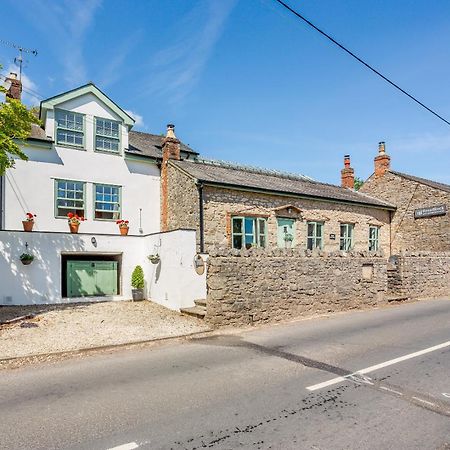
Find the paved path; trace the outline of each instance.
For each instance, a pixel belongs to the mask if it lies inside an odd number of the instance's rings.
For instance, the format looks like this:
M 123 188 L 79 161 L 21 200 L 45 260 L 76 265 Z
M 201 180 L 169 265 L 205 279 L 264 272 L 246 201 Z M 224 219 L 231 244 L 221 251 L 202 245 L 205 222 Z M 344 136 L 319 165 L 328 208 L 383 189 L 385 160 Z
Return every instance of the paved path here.
M 0 449 L 121 449 L 292 449 L 450 449 L 450 301 L 441 300 L 404 305 L 378 310 L 340 314 L 332 317 L 261 328 L 244 333 L 226 334 L 143 350 L 123 351 L 29 368 L 0 372 Z

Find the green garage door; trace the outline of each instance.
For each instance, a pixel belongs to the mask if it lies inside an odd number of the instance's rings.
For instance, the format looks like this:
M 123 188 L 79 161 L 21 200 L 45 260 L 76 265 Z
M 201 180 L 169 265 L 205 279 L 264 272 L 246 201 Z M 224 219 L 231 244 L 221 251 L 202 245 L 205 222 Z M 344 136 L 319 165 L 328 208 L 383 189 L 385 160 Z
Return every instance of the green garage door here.
M 117 261 L 83 261 L 76 260 L 72 261 L 67 261 L 67 297 L 74 297 L 97 296 L 113 295 L 117 295 L 118 291 L 117 287 L 118 267 Z

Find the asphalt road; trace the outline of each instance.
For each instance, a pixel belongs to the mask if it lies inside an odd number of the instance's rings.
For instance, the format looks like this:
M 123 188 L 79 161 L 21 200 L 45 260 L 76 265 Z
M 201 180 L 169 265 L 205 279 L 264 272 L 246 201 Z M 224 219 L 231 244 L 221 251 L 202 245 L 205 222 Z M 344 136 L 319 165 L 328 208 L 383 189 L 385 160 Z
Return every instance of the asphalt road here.
M 7 449 L 154 449 L 427 449 L 450 449 L 450 300 L 424 302 L 363 312 L 354 312 L 317 319 L 253 329 L 247 332 L 221 335 L 151 348 L 116 352 L 57 363 L 0 372 L 0 449 Z M 363 369 L 363 374 L 350 375 Z

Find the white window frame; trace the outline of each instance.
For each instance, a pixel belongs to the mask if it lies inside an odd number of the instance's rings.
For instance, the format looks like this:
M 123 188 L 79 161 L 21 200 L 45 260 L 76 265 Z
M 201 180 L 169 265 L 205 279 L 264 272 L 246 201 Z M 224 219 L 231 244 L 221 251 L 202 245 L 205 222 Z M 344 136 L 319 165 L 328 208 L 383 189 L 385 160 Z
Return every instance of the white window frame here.
M 122 191 L 122 187 L 118 185 L 113 185 L 101 183 L 93 183 L 93 214 L 94 220 L 105 221 L 115 221 L 121 219 L 121 209 Z M 107 194 L 103 193 L 103 195 L 117 195 L 118 199 L 118 202 L 110 201 L 97 201 L 97 187 L 105 187 L 113 189 L 117 189 L 117 194 Z M 105 210 L 97 208 L 97 203 L 104 204 L 117 204 L 118 210 Z M 107 218 L 97 217 L 96 212 L 113 213 L 113 218 Z
M 54 201 L 55 207 L 55 218 L 67 218 L 67 214 L 70 213 L 71 212 L 85 217 L 86 211 L 86 183 L 81 181 L 61 179 L 55 179 L 55 197 Z M 82 184 L 82 198 L 77 200 L 76 196 L 76 192 L 81 192 L 77 189 L 68 189 L 67 185 L 68 183 L 78 184 Z M 63 197 L 59 197 L 58 192 L 60 190 L 59 183 L 66 183 L 66 187 L 61 189 L 67 193 L 72 192 L 74 193 L 74 197 L 72 198 L 68 196 Z M 80 202 L 82 205 L 82 207 L 68 206 L 58 206 L 58 200 L 70 202 Z M 59 214 L 59 209 L 65 210 L 66 214 L 62 215 Z M 78 213 L 82 210 L 83 212 L 82 214 Z
M 121 154 L 121 123 L 117 121 L 105 118 L 99 117 L 95 117 L 94 124 L 94 140 L 93 144 L 95 152 L 101 152 L 111 154 Z M 98 126 L 99 122 L 103 122 L 103 129 L 105 129 L 105 124 L 116 124 L 118 129 L 117 134 L 115 136 L 111 126 L 110 132 L 104 132 L 102 133 L 98 132 Z M 108 149 L 104 147 L 97 147 L 97 138 L 103 140 L 103 142 L 108 142 L 112 143 L 117 144 L 117 150 Z
M 232 248 L 247 248 L 247 244 L 251 247 L 256 247 L 267 248 L 267 218 L 263 217 L 245 216 L 233 216 L 231 219 L 231 229 L 232 233 L 231 240 L 231 244 Z M 252 232 L 246 232 L 245 223 L 246 221 L 252 221 Z M 241 237 L 242 247 L 235 247 L 235 237 Z M 240 231 L 235 231 L 234 223 L 241 219 L 241 224 Z M 246 244 L 247 238 L 251 238 L 251 243 Z M 261 231 L 262 227 L 264 231 Z
M 316 248 L 323 249 L 324 243 L 324 222 L 320 221 L 309 221 L 306 223 L 307 229 L 307 241 L 306 243 L 307 249 L 312 250 Z M 309 232 L 309 227 L 311 224 L 314 227 L 312 236 Z M 320 236 L 318 231 L 320 228 Z M 312 244 L 310 249 L 310 243 Z
M 340 223 L 340 250 L 343 251 L 350 251 L 353 249 L 354 245 L 354 224 L 352 223 Z M 343 232 L 344 229 L 344 234 Z
M 368 245 L 369 251 L 373 251 L 375 252 L 379 250 L 380 248 L 380 232 L 381 226 L 369 225 L 369 234 Z M 372 233 L 373 230 L 373 235 Z
M 80 113 L 65 110 L 61 109 L 55 109 L 55 139 L 56 145 L 61 146 L 66 146 L 80 148 L 85 148 L 85 115 Z M 67 140 L 59 140 L 58 135 L 59 130 L 60 131 L 66 134 L 66 138 L 70 134 L 81 136 L 81 144 L 73 142 L 67 142 Z M 61 115 L 65 115 L 65 123 L 60 124 Z M 80 119 L 81 117 L 81 126 L 76 126 L 77 118 Z M 73 116 L 73 121 L 68 120 L 68 116 Z M 70 122 L 73 122 L 74 126 L 72 127 L 70 126 Z

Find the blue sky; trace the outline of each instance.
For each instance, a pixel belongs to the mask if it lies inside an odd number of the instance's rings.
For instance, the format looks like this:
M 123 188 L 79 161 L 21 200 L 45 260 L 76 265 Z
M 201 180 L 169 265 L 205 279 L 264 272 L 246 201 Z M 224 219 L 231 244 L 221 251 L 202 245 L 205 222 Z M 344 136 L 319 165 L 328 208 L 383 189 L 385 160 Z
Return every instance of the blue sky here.
M 37 57 L 29 56 L 24 81 L 37 95 L 26 94 L 25 101 L 30 104 L 90 81 L 94 82 L 114 100 L 138 119 L 137 129 L 155 133 L 163 132 L 167 123 L 174 122 L 180 138 L 207 157 L 302 173 L 321 181 L 338 184 L 344 154 L 349 153 L 358 176 L 365 178 L 371 174 L 378 142 L 384 139 L 394 169 L 450 184 L 450 127 L 416 105 L 282 9 L 272 0 L 121 0 L 21 0 L 3 0 L 2 9 L 9 18 L 2 21 L 0 37 L 40 51 Z M 292 6 L 392 79 L 450 120 L 450 2 L 446 0 L 379 0 L 375 1 L 345 0 L 287 0 Z M 0 44 L 0 63 L 7 72 L 15 55 L 14 49 Z

